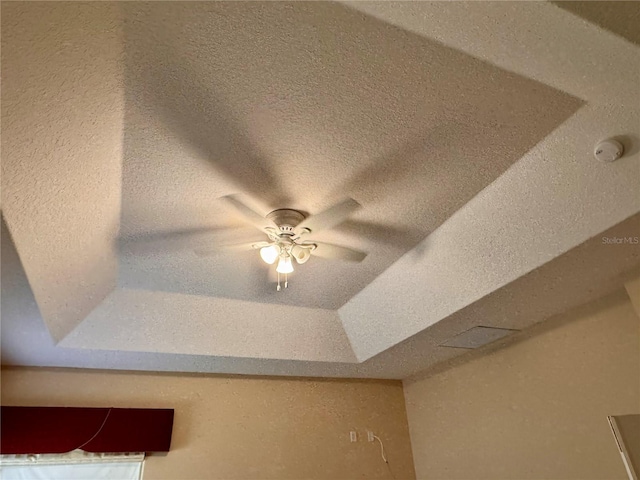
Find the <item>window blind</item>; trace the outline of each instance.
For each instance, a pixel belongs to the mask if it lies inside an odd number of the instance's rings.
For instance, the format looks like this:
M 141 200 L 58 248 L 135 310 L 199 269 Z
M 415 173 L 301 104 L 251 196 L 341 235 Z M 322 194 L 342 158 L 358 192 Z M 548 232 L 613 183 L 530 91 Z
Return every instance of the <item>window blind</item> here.
M 94 454 L 78 450 L 64 454 L 14 455 L 0 455 L 0 479 L 5 480 L 141 480 L 144 454 Z

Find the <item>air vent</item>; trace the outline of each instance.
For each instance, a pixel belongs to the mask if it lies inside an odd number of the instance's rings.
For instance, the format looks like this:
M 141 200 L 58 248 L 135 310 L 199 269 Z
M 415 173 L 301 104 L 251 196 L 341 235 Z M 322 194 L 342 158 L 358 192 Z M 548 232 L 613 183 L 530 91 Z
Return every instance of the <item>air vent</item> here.
M 477 326 L 455 336 L 438 346 L 459 348 L 474 349 L 478 348 L 514 333 L 520 330 L 498 328 L 482 326 Z

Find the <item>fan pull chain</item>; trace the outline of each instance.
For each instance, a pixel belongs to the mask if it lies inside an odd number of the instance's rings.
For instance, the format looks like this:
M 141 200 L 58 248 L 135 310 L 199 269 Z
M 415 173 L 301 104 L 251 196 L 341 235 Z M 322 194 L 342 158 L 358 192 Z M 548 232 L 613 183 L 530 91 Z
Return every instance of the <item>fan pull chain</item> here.
M 281 290 L 280 279 L 280 274 L 278 271 L 277 276 L 277 291 L 280 291 Z
M 285 282 L 284 287 L 285 289 L 288 288 L 288 274 L 285 274 Z

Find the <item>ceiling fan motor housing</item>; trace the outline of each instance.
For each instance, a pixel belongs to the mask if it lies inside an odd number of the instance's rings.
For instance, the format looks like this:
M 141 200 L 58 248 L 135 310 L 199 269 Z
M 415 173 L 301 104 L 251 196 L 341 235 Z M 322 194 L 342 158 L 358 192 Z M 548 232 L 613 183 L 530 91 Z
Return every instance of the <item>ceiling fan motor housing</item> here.
M 294 228 L 298 225 L 305 219 L 305 215 L 297 210 L 287 209 L 278 209 L 267 214 L 266 218 L 274 222 L 279 227 L 279 233 L 287 235 L 294 235 Z

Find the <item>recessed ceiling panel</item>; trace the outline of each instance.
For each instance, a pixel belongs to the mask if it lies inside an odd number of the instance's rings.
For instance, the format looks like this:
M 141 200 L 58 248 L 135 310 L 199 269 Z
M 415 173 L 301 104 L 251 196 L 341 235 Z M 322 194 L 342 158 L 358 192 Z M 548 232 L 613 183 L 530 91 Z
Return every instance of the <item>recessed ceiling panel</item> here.
M 256 253 L 223 254 L 203 259 L 188 251 L 163 256 L 122 258 L 119 284 L 124 287 L 329 309 L 337 309 L 426 236 L 576 110 L 582 102 L 566 94 L 475 59 L 460 52 L 333 3 L 325 2 L 170 2 L 124 3 L 126 112 L 125 117 L 122 231 L 123 235 L 184 228 L 239 226 L 241 221 L 218 200 L 224 195 L 238 192 L 265 214 L 276 208 L 294 208 L 313 214 L 349 195 L 364 206 L 353 218 L 316 239 L 353 247 L 370 253 L 360 265 L 314 258 L 296 270 L 288 291 L 277 293 Z

